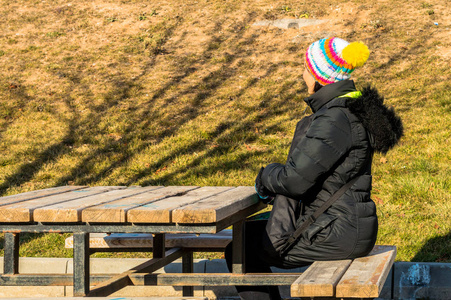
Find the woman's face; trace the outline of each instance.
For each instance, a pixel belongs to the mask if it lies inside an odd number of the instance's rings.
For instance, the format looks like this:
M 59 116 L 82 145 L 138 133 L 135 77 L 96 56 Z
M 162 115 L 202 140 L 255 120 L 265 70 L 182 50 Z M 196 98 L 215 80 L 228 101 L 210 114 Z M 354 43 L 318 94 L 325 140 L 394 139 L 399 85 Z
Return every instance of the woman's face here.
M 315 80 L 313 76 L 308 72 L 307 68 L 306 67 L 303 73 L 303 78 L 306 84 L 308 89 L 308 93 L 311 95 L 315 93 L 314 90 L 315 84 Z

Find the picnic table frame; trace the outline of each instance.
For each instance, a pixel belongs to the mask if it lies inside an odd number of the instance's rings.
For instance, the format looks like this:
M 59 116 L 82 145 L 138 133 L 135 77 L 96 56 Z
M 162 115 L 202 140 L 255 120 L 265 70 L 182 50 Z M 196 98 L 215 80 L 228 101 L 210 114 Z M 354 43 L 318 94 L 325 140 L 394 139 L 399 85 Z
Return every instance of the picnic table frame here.
M 74 296 L 98 296 L 107 295 L 124 286 L 130 279 L 135 284 L 182 285 L 184 297 L 193 295 L 192 285 L 273 284 L 290 284 L 298 277 L 292 273 L 275 280 L 273 276 L 265 275 L 243 276 L 245 271 L 244 260 L 244 222 L 248 216 L 262 209 L 266 206 L 258 200 L 253 187 L 130 187 L 95 187 L 91 188 L 70 186 L 49 189 L 0 198 L 0 232 L 5 233 L 4 274 L 0 276 L 0 285 L 74 285 Z M 89 261 L 90 257 L 89 238 L 90 233 L 154 233 L 153 259 L 119 276 L 90 274 Z M 20 233 L 72 233 L 74 240 L 73 244 L 74 268 L 73 278 L 67 275 L 45 274 L 39 276 L 23 274 L 19 274 L 19 237 Z M 210 274 L 188 274 L 193 272 L 193 249 L 175 248 L 165 251 L 165 233 L 216 233 L 233 225 L 233 274 L 218 274 L 214 277 Z M 129 211 L 160 201 L 176 200 L 191 193 L 198 196 L 188 199 L 179 206 L 167 210 L 171 218 L 170 222 L 141 223 L 144 219 L 130 217 Z M 105 214 L 108 202 L 113 210 L 112 203 L 121 203 L 116 210 L 126 214 L 128 219 L 123 215 L 115 222 L 106 222 L 109 217 L 98 218 L 98 214 L 91 219 L 83 217 L 85 212 L 92 211 L 96 207 Z M 183 274 L 162 275 L 151 273 L 181 257 Z M 140 199 L 135 204 L 133 200 L 136 195 L 146 195 L 148 199 Z M 127 208 L 123 204 L 128 198 L 133 205 Z M 85 195 L 78 196 L 73 193 L 88 191 Z M 91 203 L 85 199 L 98 199 Z M 53 201 L 45 202 L 44 199 L 56 199 Z M 80 202 L 80 209 L 73 206 Z M 97 285 L 90 291 L 91 284 Z

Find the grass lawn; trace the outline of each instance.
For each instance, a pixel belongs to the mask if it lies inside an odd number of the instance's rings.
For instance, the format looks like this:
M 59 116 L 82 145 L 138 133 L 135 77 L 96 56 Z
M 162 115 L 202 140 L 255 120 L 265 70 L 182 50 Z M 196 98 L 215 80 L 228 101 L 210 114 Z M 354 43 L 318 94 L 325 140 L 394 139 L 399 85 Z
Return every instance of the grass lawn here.
M 385 156 L 375 155 L 373 169 L 373 198 L 377 205 L 380 225 L 378 244 L 395 244 L 398 248 L 397 260 L 451 262 L 451 81 L 451 7 L 441 0 L 383 1 L 358 0 L 344 1 L 244 1 L 228 0 L 170 1 L 110 0 L 77 1 L 47 0 L 12 1 L 0 0 L 0 193 L 6 195 L 61 185 L 252 185 L 260 167 L 272 162 L 284 162 L 297 121 L 304 116 L 306 88 L 301 79 L 304 53 L 309 43 L 327 36 L 338 36 L 351 41 L 363 40 L 372 52 L 367 64 L 352 74 L 359 88 L 370 82 L 385 96 L 387 104 L 395 107 L 403 119 L 406 134 L 399 145 Z M 65 234 L 23 235 L 21 250 L 23 256 L 70 256 L 72 252 L 63 249 Z M 281 18 L 305 18 L 326 19 L 325 23 L 297 29 L 251 26 L 254 22 Z

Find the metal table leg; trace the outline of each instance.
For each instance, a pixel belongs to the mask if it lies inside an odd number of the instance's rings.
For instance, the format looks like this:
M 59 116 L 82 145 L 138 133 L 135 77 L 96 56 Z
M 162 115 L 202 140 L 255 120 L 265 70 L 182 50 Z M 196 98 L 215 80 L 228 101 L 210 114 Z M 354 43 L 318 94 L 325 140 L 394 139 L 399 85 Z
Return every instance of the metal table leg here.
M 5 233 L 4 240 L 4 274 L 12 275 L 19 273 L 19 233 Z
M 88 295 L 90 287 L 90 264 L 89 257 L 90 259 L 89 240 L 89 233 L 79 232 L 73 233 L 73 247 L 74 281 L 74 297 L 82 297 Z
M 233 230 L 232 235 L 233 233 L 232 256 L 233 254 L 232 261 L 232 272 L 241 274 L 245 273 L 245 263 L 244 259 L 245 251 L 245 219 L 233 224 Z
M 165 258 L 165 234 L 155 234 L 153 240 L 153 258 Z M 182 256 L 182 273 L 193 273 L 193 253 L 189 252 Z M 183 296 L 194 296 L 194 288 L 191 286 L 183 286 Z
M 153 238 L 153 258 L 164 258 L 165 256 L 165 235 L 164 233 L 162 234 L 155 234 Z
M 190 251 L 182 256 L 182 272 L 185 273 L 193 273 L 193 252 Z M 183 286 L 183 296 L 186 297 L 194 296 L 194 287 L 192 286 Z

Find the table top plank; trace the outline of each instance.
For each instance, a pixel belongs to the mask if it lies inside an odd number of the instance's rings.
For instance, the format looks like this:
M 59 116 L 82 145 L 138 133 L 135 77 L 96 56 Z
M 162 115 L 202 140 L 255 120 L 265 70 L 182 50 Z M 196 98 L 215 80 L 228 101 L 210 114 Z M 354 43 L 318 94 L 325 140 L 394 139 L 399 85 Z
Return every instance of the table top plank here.
M 240 186 L 219 194 L 214 195 L 197 202 L 185 205 L 174 210 L 172 216 L 172 221 L 176 223 L 214 223 L 232 215 L 237 212 L 259 202 L 259 200 L 256 194 L 254 187 L 246 186 Z
M 354 259 L 352 263 L 338 284 L 336 290 L 336 297 L 345 298 L 349 297 L 366 298 L 376 298 L 378 297 L 396 257 L 396 246 L 375 246 L 371 253 L 367 256 Z
M 331 297 L 335 296 L 335 288 L 341 278 L 350 265 L 353 260 L 340 260 L 336 261 L 316 261 L 294 282 L 291 286 L 291 297 Z
M 201 187 L 201 188 L 190 191 L 183 195 L 166 198 L 132 209 L 127 212 L 127 216 L 128 222 L 139 223 L 172 223 L 172 211 L 182 206 L 200 201 L 201 200 L 226 191 L 231 189 L 234 187 Z
M 119 189 L 125 187 L 109 187 L 99 186 L 78 190 L 74 190 L 61 194 L 52 195 L 48 197 L 28 200 L 15 203 L 3 206 L 0 207 L 0 222 L 33 222 L 33 213 L 36 209 L 47 206 L 80 198 L 84 198 L 93 195 L 104 193 L 110 190 Z
M 77 222 L 82 221 L 82 211 L 85 209 L 96 205 L 108 203 L 115 200 L 126 198 L 154 190 L 164 188 L 161 186 L 150 186 L 148 187 L 132 187 L 124 189 L 114 190 L 108 191 L 104 193 L 91 195 L 91 196 L 80 198 L 43 207 L 36 209 L 33 213 L 33 220 L 40 222 Z
M 127 222 L 127 212 L 132 209 L 147 204 L 173 196 L 176 196 L 198 188 L 198 186 L 170 186 L 155 190 L 154 190 L 114 201 L 84 209 L 82 213 L 82 221 L 92 223 L 122 223 Z
M 62 186 L 58 187 L 55 187 L 39 190 L 22 193 L 14 195 L 6 196 L 0 198 L 0 206 L 2 206 L 18 202 L 40 198 L 53 195 L 60 194 L 71 191 L 87 188 L 87 186 Z

